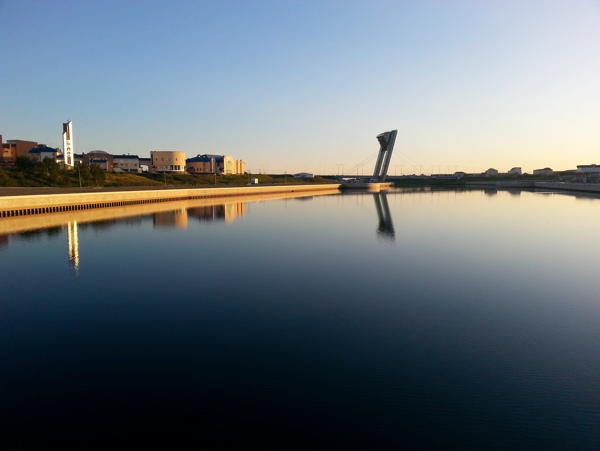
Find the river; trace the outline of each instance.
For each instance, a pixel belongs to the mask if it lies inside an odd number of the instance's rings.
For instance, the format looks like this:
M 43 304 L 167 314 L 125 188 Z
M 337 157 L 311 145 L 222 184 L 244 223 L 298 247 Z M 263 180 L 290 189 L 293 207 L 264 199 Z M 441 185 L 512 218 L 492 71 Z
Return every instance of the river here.
M 9 229 L 11 217 L 0 220 L 11 232 L 0 236 L 1 279 L 0 306 L 0 422 L 6 449 L 58 447 L 76 449 L 159 446 L 170 447 L 191 443 L 196 447 L 266 449 L 600 449 L 600 278 L 597 227 L 600 220 L 600 199 L 593 196 L 545 192 L 478 190 L 440 191 L 417 189 L 374 193 L 356 192 L 266 200 L 186 201 L 119 209 L 103 209 L 93 218 L 75 212 L 50 215 L 53 219 L 37 225 L 33 216 L 19 230 Z

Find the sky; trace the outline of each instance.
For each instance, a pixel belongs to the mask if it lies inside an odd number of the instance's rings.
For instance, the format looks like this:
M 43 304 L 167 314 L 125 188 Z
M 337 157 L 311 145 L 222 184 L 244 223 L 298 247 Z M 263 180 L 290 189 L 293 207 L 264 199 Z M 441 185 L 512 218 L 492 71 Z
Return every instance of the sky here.
M 504 173 L 515 166 L 528 173 L 538 168 L 575 169 L 578 164 L 600 164 L 600 0 L 350 0 L 162 1 L 0 0 L 0 132 L 4 139 L 24 139 L 62 148 L 62 122 L 72 121 L 75 153 L 97 150 L 148 157 L 153 150 L 183 150 L 188 158 L 201 154 L 225 154 L 244 160 L 251 173 L 372 174 L 379 148 L 376 135 L 396 128 L 398 132 L 389 174 L 480 172 L 492 167 Z

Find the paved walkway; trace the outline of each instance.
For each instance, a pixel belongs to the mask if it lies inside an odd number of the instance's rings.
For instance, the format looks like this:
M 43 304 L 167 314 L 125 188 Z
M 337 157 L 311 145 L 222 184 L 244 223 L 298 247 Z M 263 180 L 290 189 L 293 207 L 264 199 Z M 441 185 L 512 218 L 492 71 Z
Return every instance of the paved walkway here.
M 129 191 L 164 190 L 202 188 L 215 188 L 215 185 L 174 185 L 168 186 L 136 186 L 85 188 L 47 187 L 0 187 L 0 196 L 40 195 L 55 194 L 88 193 L 108 192 Z M 217 188 L 236 187 L 236 185 L 217 185 Z

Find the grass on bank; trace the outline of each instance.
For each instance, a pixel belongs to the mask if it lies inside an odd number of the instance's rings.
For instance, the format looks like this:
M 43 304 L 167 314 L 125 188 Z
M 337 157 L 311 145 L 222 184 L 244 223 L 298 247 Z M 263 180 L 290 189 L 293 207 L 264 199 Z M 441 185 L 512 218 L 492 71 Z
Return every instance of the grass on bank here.
M 219 175 L 209 174 L 203 175 L 181 174 L 118 173 L 105 172 L 97 168 L 81 168 L 81 171 L 60 169 L 57 164 L 46 163 L 28 164 L 24 167 L 8 167 L 0 168 L 0 187 L 77 187 L 81 186 L 85 188 L 98 187 L 125 187 L 138 186 L 142 187 L 177 186 L 200 187 L 223 186 L 241 186 L 250 184 L 250 178 L 257 178 L 260 185 L 297 184 L 320 184 L 333 183 L 335 182 L 318 176 L 310 179 L 295 179 L 288 175 L 266 175 L 262 174 L 226 175 Z

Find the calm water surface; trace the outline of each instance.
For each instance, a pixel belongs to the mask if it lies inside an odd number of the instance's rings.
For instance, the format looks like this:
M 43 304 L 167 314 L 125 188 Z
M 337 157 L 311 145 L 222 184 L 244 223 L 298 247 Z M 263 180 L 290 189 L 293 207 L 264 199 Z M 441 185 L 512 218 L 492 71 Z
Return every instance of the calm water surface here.
M 395 192 L 378 194 L 359 193 L 213 205 L 189 202 L 138 210 L 106 210 L 96 218 L 61 215 L 44 229 L 31 218 L 27 230 L 2 218 L 0 242 L 0 426 L 7 449 L 61 447 L 69 449 L 195 444 L 195 448 L 301 449 L 600 449 L 600 278 L 597 230 L 600 219 L 600 199 L 561 194 L 520 192 Z

